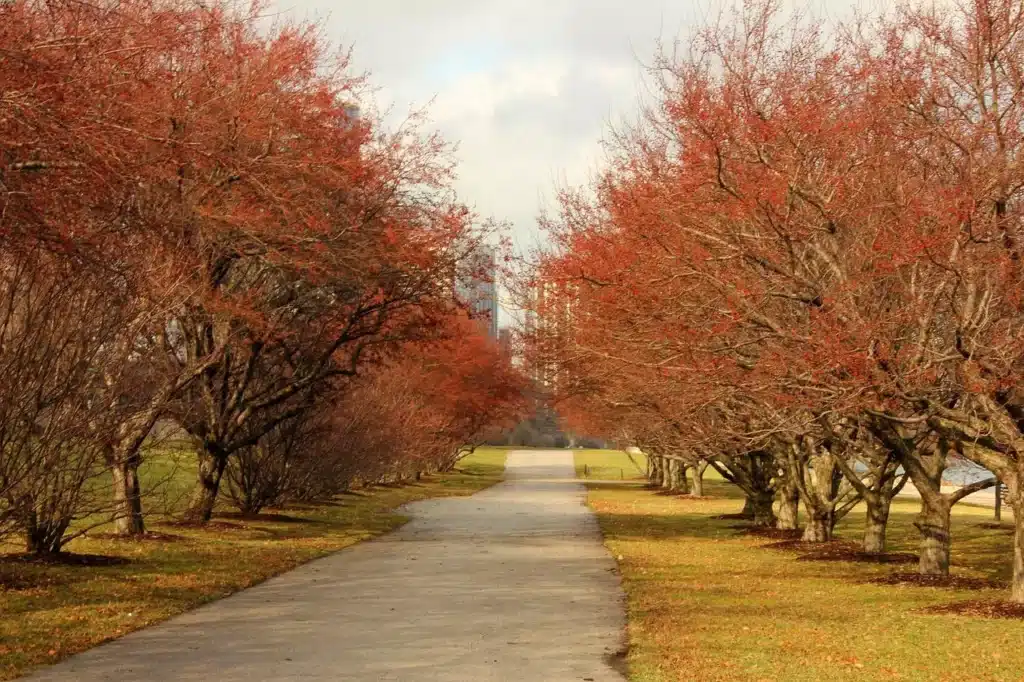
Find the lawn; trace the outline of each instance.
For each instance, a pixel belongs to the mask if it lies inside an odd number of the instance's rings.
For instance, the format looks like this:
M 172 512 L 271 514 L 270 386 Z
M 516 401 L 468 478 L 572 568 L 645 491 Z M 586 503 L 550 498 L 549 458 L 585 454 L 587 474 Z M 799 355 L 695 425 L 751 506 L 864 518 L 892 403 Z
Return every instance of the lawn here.
M 992 520 L 992 510 L 960 505 L 954 511 L 954 573 L 962 579 L 960 588 L 881 584 L 900 572 L 914 572 L 915 566 L 800 560 L 805 553 L 766 547 L 774 541 L 748 535 L 732 520 L 716 520 L 711 517 L 740 511 L 743 499 L 734 487 L 708 476 L 707 498 L 698 500 L 667 496 L 644 489 L 639 482 L 591 482 L 588 503 L 597 513 L 610 551 L 618 558 L 628 602 L 631 679 L 643 682 L 662 682 L 672 680 L 814 682 L 825 680 L 916 680 L 999 681 L 1024 680 L 1024 621 L 933 613 L 928 610 L 955 602 L 1005 599 L 1003 585 L 1011 574 L 1010 530 L 982 527 Z M 918 534 L 912 524 L 919 506 L 914 500 L 898 500 L 894 505 L 889 535 L 892 552 L 916 552 Z M 857 540 L 863 523 L 857 509 L 838 528 L 840 538 Z M 605 453 L 602 466 L 615 468 L 615 455 Z M 593 456 L 584 452 L 577 463 Z M 630 461 L 619 454 L 623 466 Z
M 646 457 L 642 454 L 630 456 L 621 451 L 613 450 L 589 449 L 576 449 L 574 455 L 577 475 L 581 478 L 593 481 L 615 481 L 624 480 L 629 481 L 644 480 L 646 476 Z M 704 481 L 723 481 L 721 475 L 709 466 L 704 473 Z
M 581 449 L 574 451 L 576 471 L 578 477 L 595 481 L 608 480 L 639 480 L 645 478 L 646 464 L 646 458 L 642 455 L 635 455 L 632 459 L 623 452 L 610 450 Z
M 150 523 L 156 537 L 133 543 L 102 537 L 103 529 L 71 543 L 67 549 L 91 565 L 62 565 L 27 563 L 12 555 L 0 557 L 0 681 L 27 673 L 32 667 L 52 662 L 257 583 L 309 561 L 396 528 L 408 519 L 395 511 L 400 505 L 421 499 L 472 494 L 501 480 L 506 451 L 483 447 L 461 462 L 454 473 L 429 477 L 418 483 L 399 487 L 378 487 L 347 494 L 328 504 L 271 510 L 257 520 L 243 520 L 221 512 L 207 529 L 184 528 L 162 523 Z M 147 502 L 156 509 L 177 506 L 190 483 L 190 460 L 163 453 L 150 458 L 149 480 L 166 479 L 161 496 Z

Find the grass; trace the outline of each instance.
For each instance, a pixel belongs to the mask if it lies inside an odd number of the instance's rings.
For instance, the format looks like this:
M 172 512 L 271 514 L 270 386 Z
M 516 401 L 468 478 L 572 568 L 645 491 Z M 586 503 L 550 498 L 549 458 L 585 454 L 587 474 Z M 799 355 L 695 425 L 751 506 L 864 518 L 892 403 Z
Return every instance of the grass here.
M 1005 599 L 1011 570 L 1010 530 L 981 527 L 992 521 L 992 509 L 960 505 L 954 509 L 953 573 L 976 580 L 982 589 L 873 584 L 895 573 L 914 571 L 916 566 L 798 560 L 802 553 L 764 547 L 774 541 L 746 535 L 731 521 L 711 517 L 740 511 L 743 499 L 735 488 L 709 476 L 705 500 L 671 497 L 644 489 L 640 483 L 591 482 L 588 503 L 597 513 L 610 551 L 619 561 L 628 603 L 631 678 L 639 682 L 665 682 L 670 680 L 816 682 L 821 680 L 1000 681 L 1024 679 L 1024 621 L 929 613 L 927 609 L 957 602 Z M 918 535 L 913 523 L 919 503 L 901 499 L 894 502 L 889 537 L 892 552 L 916 552 Z M 837 528 L 840 539 L 859 540 L 864 516 L 856 509 Z M 601 466 L 614 467 L 616 455 L 604 453 Z M 576 463 L 590 461 L 595 455 L 583 453 Z
M 576 471 L 579 477 L 593 481 L 613 481 L 622 480 L 631 481 L 644 480 L 647 463 L 645 455 L 635 455 L 631 458 L 623 452 L 614 450 L 586 449 L 574 450 Z M 709 467 L 705 470 L 704 481 L 723 481 L 722 477 L 713 468 Z
M 631 459 L 621 451 L 581 449 L 574 451 L 576 472 L 580 478 L 595 480 L 639 480 L 645 478 L 646 458 L 642 455 L 636 455 Z
M 164 522 L 151 525 L 160 534 L 154 539 L 131 542 L 101 537 L 86 537 L 74 541 L 67 549 L 79 556 L 96 556 L 96 566 L 26 563 L 14 555 L 0 556 L 0 669 L 0 680 L 12 679 L 40 665 L 47 664 L 245 588 L 311 560 L 392 530 L 408 519 L 394 510 L 405 503 L 432 497 L 469 495 L 497 482 L 502 478 L 506 451 L 482 447 L 460 463 L 457 471 L 401 487 L 378 487 L 345 495 L 330 504 L 274 510 L 255 520 L 243 520 L 220 514 L 207 529 L 173 527 Z M 173 504 L 188 487 L 189 462 L 152 456 L 153 467 L 146 476 L 167 479 L 165 503 Z

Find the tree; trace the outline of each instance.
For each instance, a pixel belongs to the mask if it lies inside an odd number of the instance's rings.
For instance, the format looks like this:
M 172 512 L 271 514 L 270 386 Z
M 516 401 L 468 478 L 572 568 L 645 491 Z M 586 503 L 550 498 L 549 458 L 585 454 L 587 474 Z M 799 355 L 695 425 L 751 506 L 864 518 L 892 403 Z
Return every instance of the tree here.
M 91 389 L 106 348 L 116 341 L 122 329 L 121 308 L 105 293 L 110 281 L 98 281 L 84 276 L 44 252 L 37 250 L 21 255 L 6 253 L 0 258 L 0 367 L 5 378 L 0 389 L 0 532 L 18 531 L 24 535 L 27 552 L 53 555 L 83 529 L 71 529 L 72 522 L 110 511 L 109 496 L 98 492 L 96 483 L 104 469 L 103 443 L 95 438 L 90 426 L 103 417 L 103 405 L 91 400 Z
M 40 248 L 114 281 L 125 333 L 107 345 L 88 399 L 108 409 L 89 425 L 115 478 L 116 527 L 127 535 L 144 531 L 137 472 L 143 444 L 159 419 L 173 413 L 197 440 L 200 476 L 188 517 L 200 522 L 208 520 L 231 454 L 258 447 L 364 366 L 385 361 L 401 342 L 430 338 L 454 305 L 449 285 L 457 264 L 485 234 L 467 235 L 474 218 L 450 190 L 454 166 L 442 139 L 421 133 L 416 119 L 396 134 L 385 134 L 369 114 L 353 120 L 350 109 L 365 80 L 349 70 L 347 53 L 332 53 L 316 24 L 282 22 L 266 27 L 261 3 L 124 0 L 99 5 L 58 0 L 19 0 L 0 6 L 0 73 L 8 92 L 0 103 L 0 234 L 5 249 Z
M 536 271 L 537 286 L 563 301 L 537 306 L 537 312 L 570 310 L 582 332 L 539 341 L 578 386 L 600 386 L 600 399 L 656 418 L 663 424 L 714 424 L 690 440 L 739 461 L 781 439 L 794 467 L 775 481 L 799 488 L 816 537 L 827 537 L 844 480 L 871 503 L 867 546 L 878 547 L 896 461 L 923 492 L 922 532 L 927 555 L 948 555 L 948 536 L 935 532 L 953 501 L 937 491 L 949 452 L 957 451 L 994 471 L 1015 490 L 1017 475 L 1015 397 L 1019 319 L 1016 206 L 1019 102 L 1017 68 L 1021 12 L 1012 2 L 964 1 L 952 13 L 910 5 L 875 22 L 852 24 L 827 41 L 819 26 L 798 17 L 784 22 L 779 3 L 764 0 L 708 24 L 681 53 L 661 55 L 650 75 L 661 100 L 645 111 L 639 124 L 614 133 L 606 171 L 588 194 L 565 192 L 558 220 L 550 221 L 555 247 Z M 883 452 L 874 481 L 861 481 L 855 463 Z M 921 571 L 946 571 L 942 559 L 923 561 Z

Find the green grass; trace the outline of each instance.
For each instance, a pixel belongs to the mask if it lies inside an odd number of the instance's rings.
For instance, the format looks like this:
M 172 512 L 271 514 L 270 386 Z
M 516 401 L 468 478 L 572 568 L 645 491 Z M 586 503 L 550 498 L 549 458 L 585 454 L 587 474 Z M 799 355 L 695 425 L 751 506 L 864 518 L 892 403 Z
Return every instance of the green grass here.
M 623 452 L 615 450 L 579 449 L 574 451 L 575 464 L 577 476 L 581 478 L 595 480 L 636 480 L 644 478 L 646 469 L 646 458 L 642 455 L 635 455 L 632 460 Z
M 843 562 L 798 561 L 800 553 L 764 547 L 773 541 L 748 536 L 735 528 L 736 521 L 711 519 L 716 515 L 739 512 L 743 500 L 734 487 L 709 477 L 705 500 L 665 496 L 635 483 L 592 483 L 588 502 L 597 513 L 610 551 L 618 557 L 628 602 L 631 679 L 641 682 L 663 682 L 671 680 L 817 682 L 822 680 L 997 681 L 1024 679 L 1024 621 L 927 613 L 926 608 L 962 601 L 1005 599 L 1007 591 L 999 587 L 972 590 L 932 587 L 878 585 L 871 582 L 892 573 L 914 571 L 915 565 L 883 565 Z M 1010 531 L 980 527 L 992 519 L 991 509 L 959 505 L 954 512 L 954 574 L 999 583 L 1008 581 L 1011 571 Z M 916 552 L 918 536 L 912 524 L 919 507 L 915 500 L 898 500 L 893 507 L 889 538 L 891 552 Z M 859 540 L 863 517 L 857 509 L 837 528 L 840 539 Z
M 261 519 L 243 520 L 221 513 L 207 529 L 196 529 L 151 522 L 151 529 L 161 534 L 158 538 L 133 542 L 91 536 L 72 541 L 67 550 L 80 555 L 98 555 L 116 560 L 105 565 L 84 566 L 26 563 L 12 555 L 0 556 L 0 669 L 0 679 L 13 679 L 37 666 L 57 660 L 255 584 L 311 560 L 397 528 L 408 519 L 394 510 L 402 504 L 427 498 L 472 494 L 501 480 L 506 451 L 482 447 L 461 462 L 454 473 L 428 477 L 419 483 L 398 487 L 377 487 L 344 495 L 329 504 L 270 510 Z M 190 486 L 195 467 L 182 455 L 152 453 L 143 481 L 165 482 L 165 503 L 173 508 Z
M 644 455 L 635 455 L 631 458 L 624 452 L 616 450 L 578 449 L 574 451 L 577 475 L 581 478 L 597 481 L 604 480 L 610 481 L 621 480 L 644 480 L 647 463 Z M 724 481 L 715 469 L 709 467 L 704 471 L 704 481 Z

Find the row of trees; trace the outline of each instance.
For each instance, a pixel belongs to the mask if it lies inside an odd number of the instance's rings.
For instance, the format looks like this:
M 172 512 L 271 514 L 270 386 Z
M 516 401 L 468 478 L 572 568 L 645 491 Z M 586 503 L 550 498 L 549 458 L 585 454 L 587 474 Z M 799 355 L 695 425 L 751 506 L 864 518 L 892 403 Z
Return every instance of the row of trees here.
M 950 569 L 950 507 L 969 493 L 1002 481 L 1015 516 L 1012 600 L 1024 603 L 1024 311 L 1022 307 L 1022 193 L 1024 182 L 1024 7 L 1012 0 L 952 0 L 946 3 L 906 3 L 886 14 L 860 17 L 827 32 L 812 19 L 784 13 L 776 0 L 752 0 L 658 57 L 649 73 L 656 101 L 609 139 L 607 167 L 590 188 L 562 193 L 560 213 L 548 221 L 556 248 L 542 257 L 529 284 L 528 304 L 541 321 L 531 339 L 534 357 L 583 431 L 617 433 L 623 441 L 666 458 L 654 476 L 679 486 L 680 468 L 709 465 L 746 492 L 749 514 L 760 524 L 794 529 L 802 506 L 805 541 L 828 541 L 837 520 L 861 500 L 867 509 L 864 549 L 882 552 L 891 498 L 909 479 L 920 493 L 921 573 L 943 575 Z M 942 488 L 943 474 L 957 457 L 986 468 L 992 475 L 951 494 Z
M 259 443 L 240 451 L 230 460 L 225 474 L 231 499 L 243 514 L 257 514 L 263 507 L 328 499 L 356 483 L 401 483 L 419 478 L 425 473 L 449 471 L 478 445 L 495 439 L 514 423 L 526 406 L 523 378 L 502 359 L 497 348 L 473 320 L 458 318 L 452 320 L 457 326 L 445 338 L 429 344 L 405 344 L 402 357 L 362 370 L 361 376 L 343 391 L 330 392 L 326 397 L 332 404 L 315 406 L 267 434 Z
M 477 442 L 519 410 L 519 381 L 464 312 L 452 289 L 468 256 L 488 234 L 452 191 L 454 167 L 447 145 L 412 121 L 393 134 L 352 106 L 367 84 L 349 68 L 347 52 L 332 53 L 316 24 L 271 22 L 260 2 L 138 0 L 86 3 L 69 0 L 14 0 L 0 3 L 0 389 L 0 534 L 21 532 L 31 552 L 56 552 L 80 528 L 75 521 L 102 512 L 125 535 L 145 532 L 139 469 L 148 437 L 161 420 L 174 420 L 196 446 L 198 478 L 184 517 L 199 524 L 210 520 L 225 476 L 232 495 L 247 512 L 288 499 L 328 495 L 353 481 L 405 476 L 450 465 L 463 443 Z M 113 476 L 113 502 L 96 487 Z

